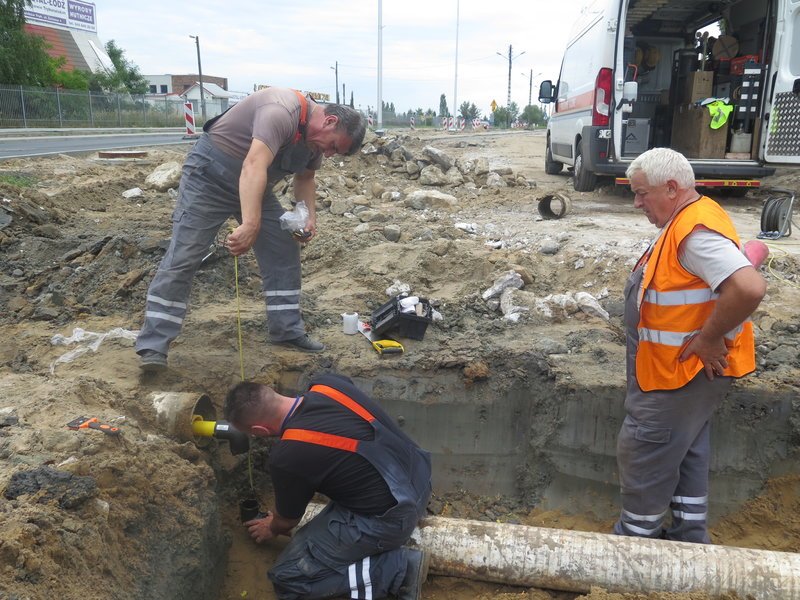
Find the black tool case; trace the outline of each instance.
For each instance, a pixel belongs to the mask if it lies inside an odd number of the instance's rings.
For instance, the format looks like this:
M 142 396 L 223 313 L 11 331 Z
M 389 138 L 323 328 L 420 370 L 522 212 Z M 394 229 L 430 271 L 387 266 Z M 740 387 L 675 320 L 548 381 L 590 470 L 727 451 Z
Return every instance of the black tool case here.
M 372 329 L 374 333 L 381 335 L 397 328 L 397 335 L 416 340 L 422 340 L 428 325 L 433 319 L 433 310 L 427 299 L 420 298 L 417 308 L 420 312 L 405 313 L 400 311 L 400 301 L 407 295 L 400 295 L 393 298 L 388 302 L 372 312 Z

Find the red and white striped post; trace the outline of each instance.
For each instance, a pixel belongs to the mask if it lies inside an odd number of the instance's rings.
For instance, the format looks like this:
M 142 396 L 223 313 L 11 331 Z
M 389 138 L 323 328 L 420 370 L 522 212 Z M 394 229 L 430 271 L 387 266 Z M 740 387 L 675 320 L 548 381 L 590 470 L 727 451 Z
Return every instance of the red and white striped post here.
M 194 136 L 196 133 L 195 126 L 195 122 L 192 102 L 187 101 L 184 105 L 184 110 L 186 129 L 186 136 Z
M 410 127 L 413 131 L 415 128 L 415 117 L 412 115 L 410 118 Z

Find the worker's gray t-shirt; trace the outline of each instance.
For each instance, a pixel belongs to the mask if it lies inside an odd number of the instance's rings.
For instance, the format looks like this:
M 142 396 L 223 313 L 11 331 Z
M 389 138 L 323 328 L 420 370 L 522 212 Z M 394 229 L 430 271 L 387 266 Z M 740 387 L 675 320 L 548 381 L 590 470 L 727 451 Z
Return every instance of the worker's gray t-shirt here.
M 244 160 L 251 146 L 253 138 L 263 142 L 275 156 L 292 144 L 298 131 L 301 108 L 300 100 L 294 90 L 283 88 L 268 88 L 251 94 L 231 108 L 214 123 L 209 132 L 214 145 L 227 154 L 240 160 Z M 321 163 L 321 154 L 312 160 L 307 167 L 316 170 Z M 309 119 L 314 101 L 307 99 L 308 103 L 307 119 Z

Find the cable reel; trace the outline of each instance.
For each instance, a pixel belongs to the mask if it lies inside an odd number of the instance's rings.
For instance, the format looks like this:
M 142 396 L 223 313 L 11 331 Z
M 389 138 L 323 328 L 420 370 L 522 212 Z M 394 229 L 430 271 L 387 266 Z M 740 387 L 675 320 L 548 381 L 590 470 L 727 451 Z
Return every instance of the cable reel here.
M 766 200 L 762 208 L 761 219 L 761 232 L 756 236 L 760 239 L 778 239 L 782 237 L 787 237 L 791 235 L 792 217 L 792 213 L 795 196 L 794 192 L 790 190 L 781 188 L 774 188 L 770 190 L 770 195 Z

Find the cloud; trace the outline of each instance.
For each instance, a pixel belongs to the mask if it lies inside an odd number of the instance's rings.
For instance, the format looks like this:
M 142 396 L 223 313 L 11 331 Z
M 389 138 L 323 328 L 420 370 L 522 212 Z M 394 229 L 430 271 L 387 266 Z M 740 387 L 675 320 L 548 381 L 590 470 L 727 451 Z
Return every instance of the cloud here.
M 352 92 L 356 105 L 375 107 L 377 99 L 378 49 L 378 2 L 374 0 L 300 0 L 291 3 L 284 0 L 227 0 L 223 2 L 204 0 L 136 0 L 97 0 L 98 35 L 103 42 L 113 38 L 144 74 L 197 73 L 196 45 L 189 35 L 199 35 L 203 74 L 228 78 L 230 90 L 248 92 L 257 84 L 285 86 L 334 94 L 336 77 L 333 67 L 338 63 L 339 87 L 346 86 L 347 102 Z M 505 106 L 508 92 L 508 47 L 512 46 L 511 99 L 522 107 L 528 103 L 530 72 L 543 74 L 540 78 L 557 78 L 560 60 L 570 29 L 583 0 L 562 0 L 556 4 L 542 0 L 511 0 L 496 4 L 474 0 L 460 0 L 458 19 L 458 79 L 457 102 L 472 101 L 486 114 L 492 99 Z M 420 107 L 438 110 L 440 94 L 444 93 L 451 110 L 456 78 L 456 0 L 384 0 L 382 23 L 382 101 L 393 102 L 399 111 Z

